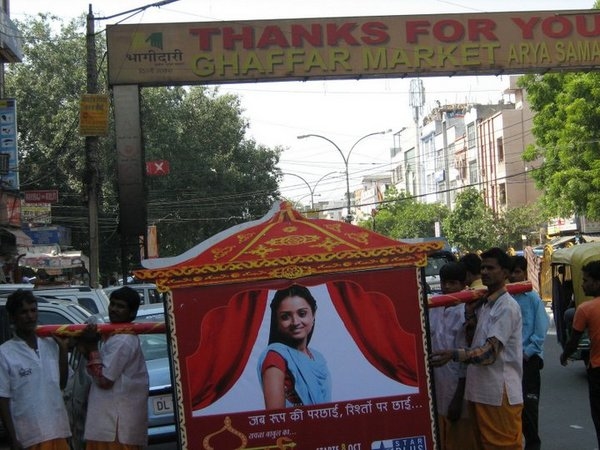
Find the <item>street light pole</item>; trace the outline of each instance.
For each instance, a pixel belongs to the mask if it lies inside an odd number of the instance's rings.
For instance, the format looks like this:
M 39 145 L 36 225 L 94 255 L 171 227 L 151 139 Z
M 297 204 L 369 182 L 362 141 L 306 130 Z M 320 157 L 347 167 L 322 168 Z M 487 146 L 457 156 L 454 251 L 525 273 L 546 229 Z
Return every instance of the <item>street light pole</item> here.
M 310 184 L 306 179 L 299 175 L 292 173 L 284 173 L 284 175 L 287 175 L 294 176 L 300 179 L 305 183 L 309 190 L 311 199 L 311 210 L 314 211 L 314 193 L 318 184 L 325 178 L 333 174 L 334 174 L 338 173 L 334 171 L 335 172 L 330 172 L 324 175 L 318 180 L 317 181 L 312 188 Z
M 324 136 L 317 134 L 309 134 L 297 136 L 297 139 L 304 139 L 310 137 L 315 137 L 320 138 L 329 142 L 335 147 L 342 157 L 345 166 L 346 188 L 347 207 L 347 211 L 346 222 L 351 223 L 353 218 L 351 212 L 350 184 L 349 181 L 349 159 L 355 147 L 363 140 L 369 137 L 376 135 L 382 135 L 392 130 L 385 130 L 383 131 L 373 132 L 365 135 L 358 139 L 352 146 L 346 156 L 341 149 L 335 142 L 328 138 Z

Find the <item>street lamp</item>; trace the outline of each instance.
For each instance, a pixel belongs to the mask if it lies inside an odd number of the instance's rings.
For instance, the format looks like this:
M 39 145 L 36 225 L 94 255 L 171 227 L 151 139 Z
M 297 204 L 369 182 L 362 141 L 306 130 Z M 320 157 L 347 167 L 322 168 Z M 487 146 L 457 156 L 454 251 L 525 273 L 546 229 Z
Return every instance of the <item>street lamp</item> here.
M 292 173 L 284 173 L 282 174 L 286 175 L 294 176 L 302 180 L 307 186 L 309 190 L 311 199 L 311 211 L 314 211 L 314 193 L 318 184 L 325 178 L 331 175 L 339 173 L 334 171 L 328 173 L 324 175 L 316 181 L 316 182 L 312 188 L 310 184 L 306 179 L 299 175 Z
M 350 191 L 349 174 L 349 159 L 354 148 L 363 140 L 369 137 L 376 135 L 381 135 L 391 131 L 392 130 L 386 130 L 382 131 L 374 132 L 365 135 L 358 139 L 352 146 L 346 156 L 341 149 L 335 142 L 328 138 L 324 136 L 317 134 L 309 134 L 297 136 L 297 139 L 304 139 L 310 137 L 315 137 L 320 138 L 329 142 L 335 147 L 342 157 L 344 162 L 345 167 L 346 187 L 347 207 L 347 211 L 346 222 L 350 223 L 352 222 L 351 207 Z

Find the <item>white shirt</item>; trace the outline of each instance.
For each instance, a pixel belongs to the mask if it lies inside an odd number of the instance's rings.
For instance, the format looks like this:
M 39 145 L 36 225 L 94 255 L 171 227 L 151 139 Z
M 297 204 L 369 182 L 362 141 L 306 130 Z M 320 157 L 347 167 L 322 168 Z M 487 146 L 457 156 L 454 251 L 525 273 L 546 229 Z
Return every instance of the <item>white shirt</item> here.
M 523 403 L 522 392 L 522 321 L 520 307 L 510 294 L 504 293 L 493 302 L 484 304 L 478 313 L 476 330 L 471 347 L 479 347 L 485 344 L 486 340 L 491 337 L 495 337 L 502 345 L 495 362 L 489 365 L 469 364 L 467 370 L 465 398 L 474 402 L 496 406 L 501 406 L 504 389 L 507 393 L 509 404 L 513 405 Z
M 93 381 L 90 390 L 84 438 L 88 440 L 107 442 L 115 442 L 118 425 L 118 439 L 120 443 L 132 445 L 147 445 L 149 378 L 139 339 L 136 335 L 118 334 L 109 337 L 100 347 L 100 353 L 102 361 L 104 377 L 115 382 L 111 389 L 101 389 Z
M 60 376 L 58 360 L 59 354 L 58 344 L 51 338 L 37 338 L 38 351 L 33 350 L 28 344 L 17 336 L 0 346 L 0 397 L 10 398 L 10 407 L 17 438 L 24 447 L 29 447 L 39 443 L 58 438 L 67 438 L 71 436 L 68 418 L 60 387 Z
M 429 313 L 430 332 L 432 351 L 449 350 L 456 348 L 460 348 L 465 346 L 464 335 L 462 331 L 464 320 L 464 304 L 460 304 L 455 306 L 430 308 Z M 451 361 L 442 367 L 434 368 L 434 376 L 436 400 L 438 413 L 446 417 L 450 403 L 454 396 L 458 383 L 458 379 L 465 376 L 463 364 Z M 462 411 L 464 417 L 468 408 L 464 407 Z

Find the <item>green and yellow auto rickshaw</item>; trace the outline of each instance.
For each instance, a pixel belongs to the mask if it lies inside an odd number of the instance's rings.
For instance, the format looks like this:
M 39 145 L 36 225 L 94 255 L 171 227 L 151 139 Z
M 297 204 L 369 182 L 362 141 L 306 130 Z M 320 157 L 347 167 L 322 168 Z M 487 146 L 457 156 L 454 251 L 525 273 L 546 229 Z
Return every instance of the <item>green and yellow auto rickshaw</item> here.
M 552 276 L 552 307 L 558 342 L 564 347 L 569 337 L 571 330 L 571 322 L 575 309 L 582 303 L 593 298 L 584 294 L 582 286 L 582 267 L 592 261 L 600 260 L 600 242 L 590 242 L 556 250 L 551 254 Z M 589 356 L 589 347 L 590 343 L 586 333 L 579 342 L 578 351 L 572 355 L 571 359 L 581 359 L 587 363 Z

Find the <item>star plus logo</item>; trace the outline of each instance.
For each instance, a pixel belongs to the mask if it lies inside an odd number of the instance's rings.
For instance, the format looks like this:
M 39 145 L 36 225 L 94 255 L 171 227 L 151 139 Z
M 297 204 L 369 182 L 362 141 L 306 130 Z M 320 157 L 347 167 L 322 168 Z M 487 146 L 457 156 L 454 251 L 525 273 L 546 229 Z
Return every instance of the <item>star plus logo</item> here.
M 402 438 L 397 438 L 389 440 L 380 441 L 376 441 L 371 444 L 371 449 L 374 450 L 426 450 L 425 440 L 425 436 L 416 436 L 412 437 Z

